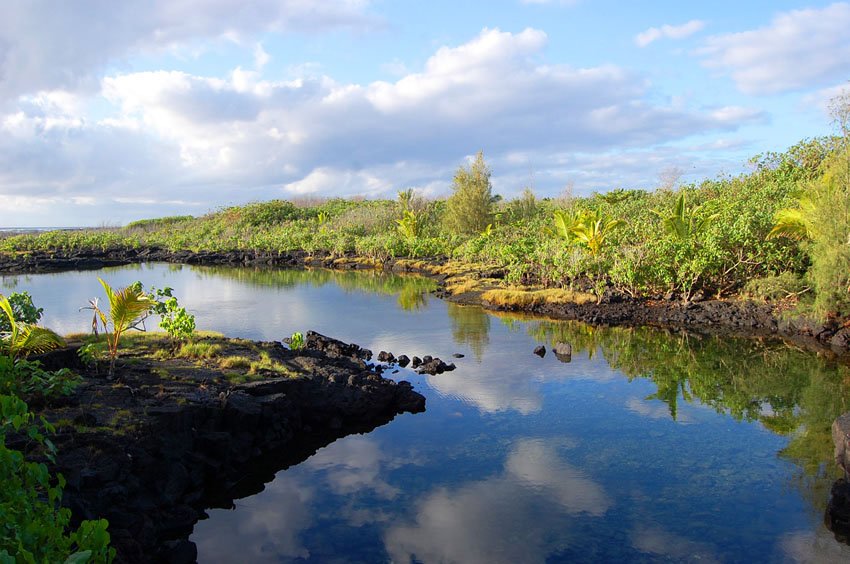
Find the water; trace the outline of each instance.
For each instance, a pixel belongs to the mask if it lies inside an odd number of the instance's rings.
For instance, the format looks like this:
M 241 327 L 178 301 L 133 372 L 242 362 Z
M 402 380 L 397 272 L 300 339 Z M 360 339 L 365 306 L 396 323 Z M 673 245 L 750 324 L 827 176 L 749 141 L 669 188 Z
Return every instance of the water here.
M 148 286 L 172 286 L 183 305 L 196 313 L 199 327 L 247 338 L 268 340 L 311 329 L 379 351 L 451 358 L 452 353 L 464 353 L 455 372 L 423 377 L 405 369 L 392 377 L 408 379 L 428 398 L 426 413 L 402 416 L 367 435 L 354 435 L 333 443 L 303 463 L 278 474 L 262 493 L 236 502 L 235 510 L 209 510 L 210 518 L 197 524 L 192 538 L 199 546 L 199 562 L 571 562 L 575 561 L 834 562 L 850 560 L 850 548 L 837 542 L 821 523 L 829 489 L 836 476 L 829 427 L 834 416 L 850 409 L 850 370 L 778 343 L 714 338 L 643 329 L 600 329 L 574 323 L 491 316 L 479 308 L 455 306 L 428 296 L 428 280 L 352 272 L 303 272 L 148 265 L 90 272 L 0 278 L 0 293 L 28 290 L 45 310 L 44 324 L 65 333 L 86 331 L 91 318 L 77 309 L 101 292 L 96 276 L 120 287 L 139 279 Z M 550 347 L 556 341 L 572 343 L 572 362 L 560 363 L 550 352 L 543 360 L 530 353 L 538 343 Z

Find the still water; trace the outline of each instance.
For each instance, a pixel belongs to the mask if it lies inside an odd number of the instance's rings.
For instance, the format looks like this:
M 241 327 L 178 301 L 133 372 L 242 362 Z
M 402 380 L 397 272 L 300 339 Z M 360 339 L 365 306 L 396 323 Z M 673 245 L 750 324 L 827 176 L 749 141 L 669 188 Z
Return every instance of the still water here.
M 427 399 L 426 413 L 401 416 L 371 433 L 338 440 L 298 466 L 279 472 L 260 494 L 237 501 L 234 510 L 211 510 L 190 537 L 199 545 L 199 562 L 452 562 L 475 563 L 558 562 L 850 562 L 850 547 L 837 543 L 822 522 L 829 489 L 836 475 L 829 429 L 834 416 L 850 409 L 850 369 L 778 343 L 714 338 L 645 329 L 601 329 L 575 323 L 494 316 L 478 308 L 456 306 L 430 297 L 431 281 L 372 273 L 205 268 L 154 264 L 103 270 L 0 278 L 0 292 L 29 291 L 45 312 L 43 323 L 63 333 L 84 332 L 91 318 L 78 309 L 101 292 L 97 275 L 118 287 L 140 280 L 148 287 L 172 286 L 181 303 L 196 314 L 198 327 L 250 339 L 278 340 L 296 331 L 313 330 L 372 349 L 455 360 L 456 372 L 424 377 L 405 369 L 390 377 L 410 380 Z M 572 362 L 532 355 L 535 345 L 571 342 Z

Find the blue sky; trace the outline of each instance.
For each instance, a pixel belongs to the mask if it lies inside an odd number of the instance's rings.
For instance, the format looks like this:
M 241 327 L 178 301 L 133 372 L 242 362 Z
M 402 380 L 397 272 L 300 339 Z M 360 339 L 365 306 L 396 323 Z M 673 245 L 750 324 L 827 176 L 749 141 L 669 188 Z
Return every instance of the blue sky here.
M 768 150 L 780 151 L 804 138 L 832 133 L 825 102 L 847 89 L 850 65 L 850 2 L 696 2 L 575 0 L 414 1 L 364 0 L 150 0 L 55 2 L 48 0 L 6 0 L 0 28 L 0 226 L 114 225 L 141 218 L 177 214 L 199 215 L 222 206 L 265 199 L 342 196 L 393 197 L 400 188 L 413 187 L 432 197 L 448 195 L 454 170 L 481 149 L 493 169 L 494 190 L 508 198 L 530 185 L 539 196 L 556 196 L 568 189 L 579 195 L 621 187 L 653 188 L 680 173 L 681 182 L 743 172 L 749 157 Z

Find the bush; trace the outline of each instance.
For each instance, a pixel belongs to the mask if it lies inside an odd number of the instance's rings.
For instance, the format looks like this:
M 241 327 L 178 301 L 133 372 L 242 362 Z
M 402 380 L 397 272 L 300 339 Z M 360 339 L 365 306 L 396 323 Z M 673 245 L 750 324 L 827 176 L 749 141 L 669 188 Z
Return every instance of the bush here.
M 754 279 L 748 282 L 744 288 L 744 294 L 750 297 L 771 301 L 784 299 L 798 295 L 805 291 L 807 287 L 805 280 L 792 272 L 782 272 L 782 273 Z
M 446 203 L 445 223 L 447 228 L 458 233 L 469 234 L 478 234 L 485 230 L 492 221 L 492 210 L 493 202 L 492 189 L 490 181 L 491 172 L 484 161 L 483 152 L 479 152 L 472 163 L 468 168 L 460 166 L 454 177 L 452 189 L 453 193 Z
M 7 436 L 14 434 L 25 435 L 37 446 L 52 454 L 52 445 L 42 433 L 52 432 L 53 428 L 43 420 L 41 426 L 34 424 L 35 416 L 29 412 L 26 403 L 14 396 L 0 395 L 0 481 L 3 485 L 0 493 L 0 562 L 111 562 L 115 555 L 114 549 L 109 548 L 110 537 L 107 531 L 108 524 L 105 520 L 83 521 L 76 530 L 70 528 L 71 511 L 61 507 L 62 493 L 65 483 L 62 476 L 51 476 L 45 464 L 28 461 L 23 452 L 7 448 Z
M 20 323 L 29 324 L 36 324 L 42 318 L 43 309 L 35 307 L 32 301 L 32 298 L 28 292 L 22 292 L 18 293 L 13 293 L 7 297 L 12 309 L 14 320 Z M 6 333 L 11 331 L 11 325 L 8 319 L 4 316 L 0 315 L 0 333 Z

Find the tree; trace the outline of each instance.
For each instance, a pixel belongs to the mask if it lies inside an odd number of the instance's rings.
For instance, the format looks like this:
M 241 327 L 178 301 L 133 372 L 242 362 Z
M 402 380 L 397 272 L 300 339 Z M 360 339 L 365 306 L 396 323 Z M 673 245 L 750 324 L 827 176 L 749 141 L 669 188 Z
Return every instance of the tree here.
M 453 193 L 446 203 L 446 211 L 445 220 L 447 228 L 460 233 L 471 234 L 478 234 L 485 230 L 492 221 L 492 211 L 493 203 L 492 186 L 490 180 L 491 172 L 484 160 L 483 152 L 479 151 L 469 167 L 460 166 L 453 179 Z

